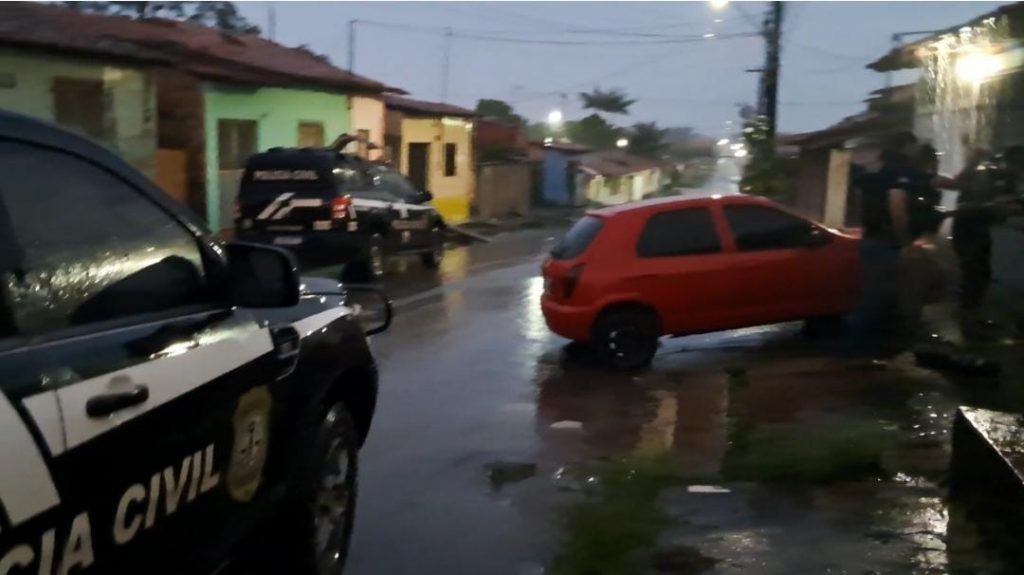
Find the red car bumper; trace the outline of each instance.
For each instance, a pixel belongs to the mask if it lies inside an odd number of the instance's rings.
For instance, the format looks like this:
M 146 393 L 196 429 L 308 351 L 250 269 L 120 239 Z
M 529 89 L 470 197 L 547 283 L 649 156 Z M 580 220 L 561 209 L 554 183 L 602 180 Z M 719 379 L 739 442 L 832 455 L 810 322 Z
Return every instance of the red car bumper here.
M 576 341 L 589 341 L 591 328 L 595 317 L 595 312 L 591 308 L 567 305 L 554 302 L 550 295 L 546 294 L 541 297 L 541 308 L 549 329 L 560 336 Z

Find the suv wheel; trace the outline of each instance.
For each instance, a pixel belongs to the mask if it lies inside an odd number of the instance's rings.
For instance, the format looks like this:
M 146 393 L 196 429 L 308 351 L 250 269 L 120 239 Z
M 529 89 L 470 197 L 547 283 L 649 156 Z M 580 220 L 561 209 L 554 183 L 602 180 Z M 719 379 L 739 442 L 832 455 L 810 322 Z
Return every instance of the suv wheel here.
M 341 575 L 345 563 L 354 523 L 357 492 L 358 444 L 354 423 L 344 404 L 336 403 L 325 412 L 316 431 L 298 488 L 297 500 L 290 508 L 279 529 L 281 540 L 287 543 L 287 553 L 273 553 L 274 570 L 303 575 Z
M 444 256 L 444 237 L 442 232 L 439 228 L 435 228 L 431 231 L 430 246 L 430 251 L 420 255 L 421 261 L 425 267 L 432 269 L 438 268 Z
M 591 339 L 594 347 L 604 358 L 612 368 L 623 370 L 636 369 L 648 366 L 657 350 L 660 333 L 659 320 L 654 312 L 638 308 L 605 311 L 599 316 L 594 325 Z

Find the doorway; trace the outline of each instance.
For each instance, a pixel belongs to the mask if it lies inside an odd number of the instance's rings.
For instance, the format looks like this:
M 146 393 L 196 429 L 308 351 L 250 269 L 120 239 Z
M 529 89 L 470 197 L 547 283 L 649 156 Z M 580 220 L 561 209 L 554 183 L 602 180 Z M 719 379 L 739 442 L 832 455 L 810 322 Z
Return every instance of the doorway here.
M 420 190 L 428 190 L 429 143 L 410 143 L 408 151 L 408 172 L 407 176 L 416 188 Z

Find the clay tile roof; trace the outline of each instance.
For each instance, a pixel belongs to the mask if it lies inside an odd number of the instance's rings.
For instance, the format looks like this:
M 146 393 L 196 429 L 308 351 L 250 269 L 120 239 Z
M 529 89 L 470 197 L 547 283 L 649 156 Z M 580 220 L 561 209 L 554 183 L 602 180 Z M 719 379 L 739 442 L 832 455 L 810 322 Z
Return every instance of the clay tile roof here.
M 973 27 L 990 18 L 1005 17 L 1009 19 L 1011 37 L 1018 38 L 1024 33 L 1024 2 L 1015 2 L 998 7 L 994 10 L 980 15 L 966 22 L 941 30 L 934 31 L 925 37 L 892 49 L 888 53 L 867 65 L 867 68 L 879 72 L 916 68 L 922 64 L 918 54 L 918 49 L 927 45 L 947 34 L 954 34 L 963 27 Z
M 460 107 L 442 103 L 425 101 L 389 94 L 385 94 L 384 99 L 387 108 L 404 112 L 412 115 L 435 116 L 446 116 L 472 118 L 476 118 L 479 114 L 475 111 Z
M 604 176 L 615 177 L 663 167 L 659 162 L 635 156 L 619 151 L 604 151 L 602 152 L 594 152 L 580 156 L 578 160 L 580 167 Z
M 254 35 L 235 35 L 193 23 L 163 19 L 135 20 L 124 17 L 85 14 L 66 8 L 33 2 L 0 2 L 0 44 L 14 45 L 131 59 L 143 62 L 169 64 L 182 71 L 206 78 L 251 84 L 281 86 L 303 85 L 369 92 L 402 91 L 380 82 L 339 69 L 312 53 L 300 48 L 289 48 Z

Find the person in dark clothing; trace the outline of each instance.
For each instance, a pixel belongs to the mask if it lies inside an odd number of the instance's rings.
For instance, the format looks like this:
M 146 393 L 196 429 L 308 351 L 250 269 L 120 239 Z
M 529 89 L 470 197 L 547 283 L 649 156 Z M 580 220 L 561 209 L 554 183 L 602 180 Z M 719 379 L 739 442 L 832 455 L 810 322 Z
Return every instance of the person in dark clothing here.
M 959 306 L 962 311 L 970 314 L 978 310 L 985 298 L 992 279 L 991 259 L 992 255 L 991 227 L 1000 220 L 1000 215 L 995 209 L 983 207 L 988 203 L 1010 196 L 1018 195 L 1018 188 L 1024 168 L 1024 146 L 1014 146 L 1006 149 L 998 161 L 986 161 L 985 155 L 979 154 L 971 161 L 971 171 L 965 171 L 961 193 L 958 199 L 958 213 L 953 219 L 953 247 L 958 259 L 961 275 Z
M 900 307 L 901 281 L 901 251 L 912 241 L 912 232 L 909 224 L 908 191 L 918 187 L 928 179 L 923 173 L 913 167 L 912 160 L 916 151 L 917 140 L 912 134 L 902 133 L 894 136 L 886 142 L 881 155 L 882 167 L 878 172 L 862 174 L 854 184 L 860 193 L 863 236 L 861 241 L 862 291 L 861 302 L 851 319 L 858 332 L 899 332 L 903 326 Z

